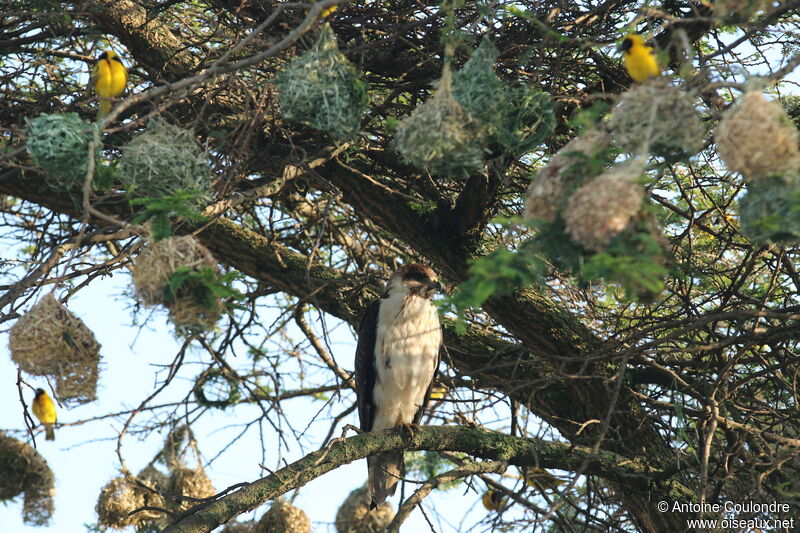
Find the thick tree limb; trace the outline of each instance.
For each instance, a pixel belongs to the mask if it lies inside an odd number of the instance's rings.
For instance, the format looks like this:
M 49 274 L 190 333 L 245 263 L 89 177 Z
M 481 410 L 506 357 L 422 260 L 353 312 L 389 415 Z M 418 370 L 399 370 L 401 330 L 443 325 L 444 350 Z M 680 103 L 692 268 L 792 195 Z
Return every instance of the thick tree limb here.
M 590 448 L 535 439 L 527 439 L 471 428 L 447 426 L 433 427 L 418 427 L 411 438 L 404 428 L 364 434 L 333 442 L 329 447 L 310 454 L 271 475 L 254 482 L 218 500 L 196 506 L 167 528 L 163 533 L 204 533 L 289 491 L 306 484 L 337 467 L 380 452 L 397 452 L 407 450 L 452 451 L 465 453 L 484 459 L 503 462 L 519 466 L 535 466 L 575 471 L 586 463 L 585 473 L 616 481 L 623 480 L 640 488 L 640 498 L 647 499 L 648 490 L 659 484 L 674 499 L 685 499 L 693 494 L 675 481 L 656 481 L 661 473 L 646 466 L 646 460 L 631 460 L 609 452 L 593 453 Z

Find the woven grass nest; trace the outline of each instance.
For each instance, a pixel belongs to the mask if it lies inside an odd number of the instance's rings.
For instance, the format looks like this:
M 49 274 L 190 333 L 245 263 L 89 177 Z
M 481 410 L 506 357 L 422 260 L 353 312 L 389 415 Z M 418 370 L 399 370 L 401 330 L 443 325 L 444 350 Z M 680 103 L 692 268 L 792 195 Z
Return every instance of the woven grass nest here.
M 203 499 L 211 497 L 215 495 L 216 491 L 210 479 L 202 468 L 193 469 L 180 465 L 171 469 L 168 486 L 168 495 L 178 498 L 183 497 L 197 499 Z M 191 500 L 182 500 L 172 506 L 174 510 L 181 511 L 189 509 L 198 503 Z
M 769 6 L 771 2 L 764 0 L 715 0 L 712 5 L 714 14 L 718 17 L 728 20 L 732 22 L 739 21 L 745 21 L 753 17 L 759 11 Z
M 387 502 L 383 502 L 374 511 L 369 511 L 370 500 L 366 487 L 361 487 L 351 492 L 338 509 L 336 516 L 335 525 L 337 533 L 379 533 L 384 532 L 395 516 L 392 506 Z
M 72 112 L 61 114 L 44 114 L 27 121 L 28 125 L 26 148 L 34 163 L 47 172 L 46 183 L 53 188 L 61 190 L 70 189 L 83 182 L 88 170 L 88 150 L 95 131 L 95 125 L 80 118 L 77 113 Z
M 207 152 L 199 144 L 193 132 L 168 123 L 162 119 L 156 118 L 150 121 L 146 130 L 132 138 L 130 142 L 122 147 L 122 155 L 119 160 L 118 174 L 123 184 L 128 191 L 136 196 L 157 198 L 176 195 L 180 191 L 195 191 L 199 193 L 193 201 L 199 206 L 205 205 L 213 198 L 212 183 L 212 171 L 209 165 Z
M 638 155 L 647 153 L 666 158 L 683 158 L 695 154 L 702 146 L 704 129 L 699 112 L 693 104 L 693 98 L 665 80 L 655 79 L 646 83 L 636 84 L 622 95 L 619 102 L 612 112 L 608 122 L 615 143 L 627 152 Z
M 76 316 L 68 310 L 51 293 L 46 295 L 24 315 L 10 330 L 9 343 L 12 358 L 22 370 L 30 374 L 54 376 L 56 383 L 56 392 L 60 400 L 69 403 L 87 403 L 96 399 L 96 388 L 100 355 L 100 345 L 89 328 Z
M 311 529 L 311 522 L 305 513 L 299 508 L 281 500 L 275 500 L 271 505 L 269 510 L 265 513 L 257 523 L 255 531 L 258 533 L 310 533 Z
M 465 111 L 488 126 L 496 128 L 505 113 L 506 105 L 504 94 L 505 86 L 501 79 L 494 73 L 493 66 L 499 52 L 489 39 L 484 38 L 461 69 L 453 75 L 452 88 L 452 95 Z
M 741 101 L 725 113 L 715 132 L 715 139 L 720 157 L 731 171 L 741 173 L 745 179 L 751 182 L 787 172 L 791 172 L 800 168 L 800 148 L 798 148 L 798 130 L 779 103 L 767 100 L 761 92 L 753 91 L 745 94 Z
M 529 86 L 512 87 L 505 84 L 494 72 L 494 64 L 499 52 L 488 38 L 484 38 L 461 69 L 453 75 L 452 88 L 452 96 L 466 112 L 480 123 L 482 136 L 486 137 L 490 152 L 495 153 L 498 147 L 515 156 L 521 156 L 540 144 L 545 137 L 551 133 L 555 124 L 553 107 L 548 95 Z
M 135 292 L 138 299 L 145 306 L 161 304 L 168 308 L 170 319 L 180 333 L 206 330 L 214 326 L 219 319 L 223 310 L 223 305 L 220 299 L 203 293 L 203 298 L 199 298 L 191 281 L 185 282 L 174 295 L 168 287 L 178 271 L 201 273 L 204 269 L 219 273 L 217 263 L 210 251 L 191 236 L 168 237 L 156 242 L 150 242 L 134 261 L 131 271 Z
M 38 526 L 43 526 L 48 524 L 52 516 L 54 508 L 54 475 L 44 458 L 32 447 L 26 443 L 9 437 L 0 431 L 0 502 L 7 502 L 24 492 L 23 509 L 23 521 L 27 524 Z
M 278 89 L 281 111 L 287 119 L 307 124 L 318 130 L 325 131 L 337 140 L 347 140 L 357 135 L 360 129 L 361 117 L 368 106 L 368 97 L 367 86 L 352 63 L 339 51 L 335 35 L 329 24 L 325 23 L 316 42 L 311 49 L 293 60 L 284 71 L 276 77 L 276 85 Z
M 587 131 L 576 137 L 559 150 L 551 159 L 546 166 L 539 171 L 528 187 L 525 206 L 525 217 L 552 222 L 563 205 L 564 194 L 571 188 L 574 183 L 587 173 L 586 162 L 597 157 L 597 155 L 608 147 L 610 143 L 610 135 L 604 130 L 597 129 Z
M 759 180 L 748 185 L 747 193 L 739 200 L 739 212 L 741 224 L 741 232 L 753 243 L 757 245 L 775 244 L 781 246 L 789 246 L 800 243 L 800 176 L 793 175 L 792 179 L 772 178 Z
M 134 511 L 143 507 L 164 507 L 164 500 L 159 494 L 142 486 L 135 480 L 121 476 L 113 479 L 101 490 L 96 506 L 96 512 L 98 516 L 98 521 L 101 525 L 117 529 L 123 529 L 129 526 L 139 526 L 145 523 L 150 523 L 164 516 L 161 512 L 150 510 L 144 510 L 131 514 Z M 150 484 L 140 479 L 139 481 L 149 486 Z M 155 486 L 150 486 L 150 489 L 155 489 Z
M 164 498 L 160 495 L 166 492 L 169 486 L 169 481 L 168 476 L 150 464 L 137 474 L 137 480 L 147 486 L 147 491 L 145 499 L 149 506 L 165 508 Z M 143 517 L 136 526 L 136 531 L 142 533 L 154 533 L 162 531 L 169 525 L 171 518 L 167 513 L 152 511 L 152 515 Z
M 644 191 L 641 185 L 635 181 L 643 175 L 645 166 L 643 160 L 635 159 L 622 164 L 583 184 L 571 194 L 563 213 L 567 232 L 574 241 L 588 250 L 602 251 L 611 239 L 625 229 L 631 220 L 641 208 L 644 197 Z
M 446 66 L 436 92 L 425 102 L 414 110 L 411 115 L 401 122 L 395 135 L 394 146 L 412 164 L 433 174 L 448 177 L 464 177 L 482 167 L 486 130 L 482 124 L 465 110 L 452 95 L 452 76 L 448 67 Z

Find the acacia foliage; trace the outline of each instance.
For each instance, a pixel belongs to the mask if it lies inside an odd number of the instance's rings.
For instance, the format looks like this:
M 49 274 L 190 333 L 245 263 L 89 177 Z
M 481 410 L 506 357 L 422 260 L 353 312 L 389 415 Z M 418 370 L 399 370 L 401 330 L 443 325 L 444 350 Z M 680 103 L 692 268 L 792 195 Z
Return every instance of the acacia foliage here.
M 550 255 L 529 248 L 537 227 L 497 222 L 520 214 L 525 190 L 538 169 L 582 128 L 598 123 L 630 82 L 613 47 L 628 30 L 651 31 L 667 65 L 703 120 L 707 139 L 725 109 L 743 93 L 750 75 L 763 75 L 769 98 L 782 100 L 796 124 L 797 2 L 747 2 L 746 11 L 736 11 L 731 2 L 604 3 L 576 1 L 455 2 L 452 11 L 408 0 L 342 3 L 329 20 L 342 52 L 363 74 L 371 100 L 358 137 L 343 144 L 281 115 L 274 79 L 292 59 L 312 45 L 322 6 L 307 8 L 273 2 L 88 0 L 61 4 L 36 0 L 3 9 L 0 68 L 0 236 L 17 254 L 2 266 L 1 322 L 8 326 L 59 277 L 77 290 L 135 260 L 142 236 L 130 227 L 147 207 L 130 200 L 121 188 L 55 190 L 24 148 L 26 121 L 45 113 L 74 113 L 93 121 L 96 109 L 85 91 L 89 61 L 102 49 L 113 45 L 131 69 L 129 94 L 102 133 L 103 165 L 113 168 L 121 151 L 156 115 L 194 133 L 213 167 L 213 197 L 201 221 L 163 215 L 175 234 L 194 232 L 226 270 L 241 271 L 239 304 L 231 305 L 217 329 L 190 341 L 202 351 L 203 373 L 224 376 L 223 401 L 204 388 L 205 403 L 190 394 L 182 407 L 144 408 L 133 414 L 135 434 L 178 426 L 187 405 L 200 418 L 250 402 L 262 406 L 257 425 L 282 427 L 281 401 L 302 396 L 315 407 L 304 425 L 334 436 L 351 419 L 350 354 L 327 342 L 332 324 L 357 325 L 361 313 L 397 264 L 417 259 L 431 264 L 450 287 L 465 285 L 460 325 L 446 314 L 443 383 L 449 391 L 433 403 L 427 422 L 473 424 L 509 434 L 555 438 L 645 463 L 639 478 L 592 471 L 568 461 L 556 465 L 569 481 L 555 497 L 511 477 L 482 476 L 517 492 L 509 512 L 484 518 L 501 526 L 558 531 L 678 531 L 687 517 L 658 512 L 654 503 L 681 494 L 688 500 L 715 502 L 750 499 L 791 501 L 798 517 L 797 309 L 800 304 L 796 248 L 752 244 L 740 230 L 738 202 L 745 190 L 740 176 L 726 172 L 710 141 L 696 154 L 648 159 L 646 187 L 650 211 L 667 239 L 671 260 L 653 267 L 601 253 L 586 267 L 583 256 L 567 249 L 568 270 Z M 544 90 L 554 106 L 555 127 L 543 142 L 522 154 L 488 146 L 482 169 L 459 179 L 432 177 L 399 158 L 391 143 L 397 124 L 429 97 L 443 67 L 444 41 L 455 43 L 452 63 L 457 70 L 487 35 L 500 51 L 494 69 L 506 87 Z M 630 278 L 650 292 L 647 302 L 632 303 L 625 292 Z M 279 436 L 294 443 L 304 437 L 300 430 Z M 568 243 L 554 239 L 551 248 L 563 251 Z M 455 465 L 467 456 L 444 456 Z M 67 263 L 82 267 L 65 275 Z

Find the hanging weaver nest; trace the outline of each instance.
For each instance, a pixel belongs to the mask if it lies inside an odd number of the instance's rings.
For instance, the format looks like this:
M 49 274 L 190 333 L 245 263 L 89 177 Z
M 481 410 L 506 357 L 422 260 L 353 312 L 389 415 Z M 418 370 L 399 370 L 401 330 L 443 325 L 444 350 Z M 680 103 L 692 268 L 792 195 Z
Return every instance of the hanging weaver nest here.
M 501 126 L 494 136 L 499 143 L 515 156 L 520 156 L 527 153 L 540 144 L 555 129 L 555 120 L 554 107 L 548 94 L 528 86 L 507 88 L 505 99 L 506 103 Z
M 163 491 L 167 489 L 169 482 L 168 476 L 150 464 L 137 474 L 137 479 L 149 487 L 157 491 Z
M 224 310 L 224 305 L 220 299 L 215 297 L 204 299 L 197 298 L 193 295 L 191 290 L 187 289 L 183 294 L 191 296 L 184 296 L 180 294 L 168 304 L 168 315 L 169 319 L 175 327 L 178 334 L 184 336 L 201 333 L 212 329 L 220 319 Z M 206 291 L 202 291 L 203 297 L 207 296 Z
M 339 51 L 335 35 L 329 24 L 325 23 L 316 42 L 311 49 L 293 60 L 285 70 L 277 76 L 275 82 L 279 92 L 280 108 L 285 118 L 298 122 L 307 124 L 318 130 L 325 131 L 337 140 L 347 140 L 356 136 L 360 129 L 361 118 L 368 105 L 367 84 L 362 79 L 354 65 Z
M 776 102 L 766 100 L 761 92 L 753 91 L 746 94 L 739 103 L 725 113 L 715 132 L 715 139 L 720 157 L 725 163 L 729 170 L 742 173 L 746 180 L 753 181 L 800 168 L 800 149 L 798 149 L 798 131 L 780 104 Z
M 169 317 L 179 333 L 188 333 L 204 331 L 214 326 L 222 314 L 223 306 L 221 299 L 201 282 L 201 278 L 211 282 L 219 273 L 217 263 L 210 251 L 191 236 L 168 237 L 156 242 L 150 242 L 135 260 L 131 269 L 132 279 L 137 297 L 142 304 L 148 306 L 164 304 L 169 309 Z
M 800 129 L 800 96 L 796 95 L 790 95 L 782 97 L 781 102 L 788 116 L 792 121 L 797 129 Z
M 48 173 L 46 184 L 57 189 L 70 189 L 84 182 L 88 169 L 88 156 L 89 144 L 94 135 L 95 125 L 80 118 L 76 112 L 61 114 L 44 114 L 27 121 L 28 125 L 26 148 L 34 163 Z
M 138 473 L 137 480 L 147 486 L 147 493 L 145 498 L 148 503 L 148 506 L 164 508 L 165 504 L 164 500 L 160 493 L 167 490 L 169 483 L 168 477 L 163 473 L 151 464 Z M 166 512 L 160 513 L 156 511 L 150 511 L 158 516 L 149 518 L 144 518 L 134 527 L 138 533 L 157 533 L 163 530 L 169 525 L 170 517 Z
M 576 137 L 559 150 L 551 159 L 546 166 L 539 171 L 528 187 L 525 208 L 525 217 L 553 222 L 562 205 L 564 195 L 581 176 L 589 173 L 588 163 L 597 157 L 599 153 L 606 149 L 610 143 L 610 137 L 607 131 L 597 129 L 587 131 Z
M 394 141 L 395 147 L 406 159 L 417 167 L 426 169 L 433 174 L 445 176 L 464 176 L 482 167 L 485 135 L 485 128 L 463 108 L 452 96 L 450 69 L 446 66 L 439 84 L 438 90 L 424 103 L 416 108 L 411 115 L 400 123 Z
M 96 512 L 98 516 L 98 521 L 101 525 L 117 529 L 122 529 L 131 525 L 137 526 L 145 522 L 150 522 L 163 517 L 163 513 L 152 510 L 142 510 L 132 514 L 132 512 L 145 506 L 158 507 L 164 508 L 164 500 L 160 495 L 138 484 L 135 480 L 122 477 L 116 477 L 106 484 L 100 493 L 96 506 Z
M 729 20 L 731 22 L 746 21 L 753 17 L 757 12 L 769 6 L 770 2 L 763 0 L 715 0 L 712 5 L 714 14 L 718 17 Z
M 228 524 L 223 528 L 222 533 L 258 533 L 256 522 L 251 520 L 251 521 L 238 522 L 233 522 Z
M 499 52 L 488 38 L 484 38 L 462 69 L 455 73 L 452 84 L 452 95 L 465 111 L 480 123 L 491 145 L 498 145 L 516 156 L 524 154 L 542 142 L 552 131 L 555 125 L 555 119 L 552 104 L 548 95 L 527 86 L 515 87 L 507 87 L 494 72 L 493 66 Z
M 615 284 L 624 290 L 625 298 L 645 302 L 652 302 L 662 293 L 670 261 L 670 246 L 659 225 L 657 218 L 649 206 L 644 205 L 631 219 L 626 228 L 610 240 L 603 253 L 585 257 L 581 274 L 587 280 L 602 279 Z
M 452 95 L 466 112 L 493 129 L 497 127 L 497 122 L 505 113 L 504 84 L 494 72 L 493 65 L 499 53 L 497 49 L 488 38 L 484 38 L 461 69 L 453 75 L 452 88 Z
M 32 447 L 26 443 L 9 437 L 0 431 L 0 502 L 5 502 L 14 498 L 24 491 L 23 510 L 23 521 L 27 524 L 38 526 L 47 525 L 53 515 L 55 490 L 54 485 L 54 475 L 44 458 Z
M 363 486 L 351 492 L 339 508 L 336 515 L 335 525 L 337 533 L 379 533 L 384 532 L 393 519 L 395 514 L 389 502 L 383 502 L 373 511 L 369 510 L 370 501 L 367 489 Z
M 192 500 L 184 500 L 180 498 L 191 498 L 196 500 L 208 498 L 215 496 L 216 492 L 210 479 L 202 468 L 194 469 L 183 466 L 176 466 L 171 471 L 169 479 L 169 487 L 168 492 L 172 496 L 181 500 L 172 506 L 178 511 L 182 511 L 190 508 L 198 503 Z
M 311 529 L 311 522 L 305 513 L 299 508 L 281 500 L 275 500 L 271 505 L 269 509 L 258 522 L 256 528 L 257 533 L 310 533 Z
M 637 84 L 623 94 L 618 104 L 612 111 L 608 124 L 614 140 L 623 150 L 637 155 L 649 152 L 654 155 L 666 158 L 680 158 L 690 156 L 697 152 L 702 146 L 704 130 L 698 111 L 694 106 L 691 97 L 665 80 L 652 80 L 646 83 Z
M 100 346 L 90 329 L 77 317 L 69 311 L 51 293 L 46 295 L 23 316 L 10 330 L 9 343 L 12 358 L 24 372 L 35 375 L 49 375 L 55 377 L 57 396 L 63 401 L 70 403 L 86 403 L 95 400 L 100 356 Z
M 790 182 L 779 178 L 762 179 L 748 185 L 747 193 L 740 199 L 739 210 L 741 225 L 741 232 L 753 243 L 757 245 L 774 244 L 785 246 L 793 245 L 800 242 L 800 187 L 798 183 L 800 177 L 795 176 Z
M 168 123 L 159 117 L 151 120 L 146 130 L 136 136 L 126 145 L 122 146 L 122 155 L 119 160 L 119 176 L 125 187 L 136 196 L 159 198 L 166 196 L 174 196 L 182 191 L 193 191 L 199 194 L 192 200 L 199 206 L 207 204 L 212 198 L 212 173 L 208 161 L 207 153 L 198 143 L 193 132 Z
M 181 424 L 173 427 L 169 432 L 166 437 L 162 448 L 156 456 L 157 460 L 171 468 L 174 465 L 180 464 L 183 444 L 189 433 L 188 428 L 186 424 Z M 165 487 L 169 485 L 163 483 L 159 486 Z
M 642 206 L 644 194 L 642 186 L 636 182 L 644 173 L 644 162 L 640 159 L 635 159 L 618 166 L 582 185 L 572 193 L 563 212 L 567 232 L 574 241 L 589 250 L 602 251 L 608 242 L 627 227 L 631 219 Z
M 197 379 L 193 391 L 198 404 L 209 407 L 224 409 L 237 403 L 241 396 L 238 380 L 234 376 L 222 369 L 213 369 L 202 374 Z

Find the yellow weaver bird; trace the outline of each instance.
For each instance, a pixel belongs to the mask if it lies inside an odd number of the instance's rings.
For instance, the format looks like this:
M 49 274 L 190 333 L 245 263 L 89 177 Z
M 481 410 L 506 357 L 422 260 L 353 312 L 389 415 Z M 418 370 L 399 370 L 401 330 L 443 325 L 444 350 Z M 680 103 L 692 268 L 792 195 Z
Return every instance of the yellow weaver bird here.
M 625 68 L 632 79 L 637 82 L 641 83 L 651 78 L 660 76 L 661 70 L 654 51 L 652 47 L 645 45 L 644 41 L 641 36 L 634 34 L 629 34 L 622 42 L 619 48 L 623 51 L 623 60 Z
M 503 512 L 507 504 L 507 497 L 504 496 L 499 492 L 489 488 L 482 496 L 482 505 L 489 511 Z
M 55 406 L 52 400 L 43 389 L 38 388 L 32 404 L 32 409 L 34 414 L 44 426 L 46 431 L 46 440 L 50 441 L 55 440 L 54 427 L 53 427 L 57 420 Z
M 433 400 L 443 399 L 447 392 L 447 388 L 438 384 L 437 386 L 432 387 L 429 398 Z
M 117 54 L 112 50 L 105 51 L 96 59 L 90 82 L 93 87 L 95 92 L 100 99 L 100 117 L 108 114 L 111 109 L 113 100 L 122 94 L 126 87 L 128 77 L 126 69 Z
M 565 481 L 558 478 L 546 470 L 541 468 L 528 468 L 523 471 L 524 479 L 529 486 L 537 488 L 541 487 L 546 490 L 555 490 L 566 483 Z

